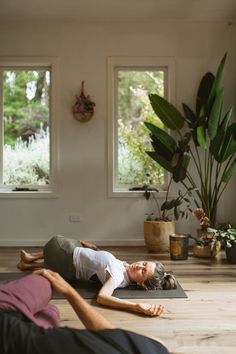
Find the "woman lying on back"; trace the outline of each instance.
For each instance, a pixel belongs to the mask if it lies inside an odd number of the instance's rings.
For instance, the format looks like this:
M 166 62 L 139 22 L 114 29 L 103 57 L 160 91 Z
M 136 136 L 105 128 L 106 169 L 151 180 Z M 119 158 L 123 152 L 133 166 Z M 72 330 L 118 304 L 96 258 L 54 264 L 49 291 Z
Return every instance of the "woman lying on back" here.
M 39 268 L 47 268 L 57 272 L 66 280 L 79 279 L 84 279 L 88 280 L 95 277 L 100 281 L 102 285 L 97 298 L 98 303 L 109 307 L 140 312 L 149 316 L 159 316 L 161 305 L 144 303 L 135 303 L 112 296 L 115 289 L 125 287 L 131 284 L 135 284 L 147 290 L 166 289 L 173 289 L 177 287 L 177 283 L 175 278 L 171 273 L 165 272 L 164 267 L 161 262 L 147 261 L 141 261 L 129 264 L 118 259 L 109 252 L 96 250 L 90 248 L 82 247 L 80 242 L 75 240 L 69 239 L 59 235 L 52 238 L 44 247 L 43 252 L 30 254 L 21 250 L 21 260 L 16 267 L 22 270 L 31 270 Z M 40 259 L 45 261 L 39 262 Z

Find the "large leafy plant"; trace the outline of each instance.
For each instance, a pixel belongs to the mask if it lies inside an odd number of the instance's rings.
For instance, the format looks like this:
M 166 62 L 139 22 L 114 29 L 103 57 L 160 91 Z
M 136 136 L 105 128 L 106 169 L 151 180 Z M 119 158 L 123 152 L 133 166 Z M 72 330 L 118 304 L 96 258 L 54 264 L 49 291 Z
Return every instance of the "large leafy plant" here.
M 226 57 L 226 53 L 220 62 L 215 76 L 208 71 L 203 77 L 198 90 L 195 111 L 185 104 L 183 104 L 184 115 L 175 107 L 164 98 L 156 94 L 150 94 L 149 98 L 155 113 L 167 129 L 175 131 L 174 137 L 165 130 L 160 128 L 154 124 L 146 122 L 145 123 L 150 132 L 151 139 L 153 150 L 147 152 L 155 161 L 169 172 L 176 183 L 180 181 L 186 189 L 195 189 L 194 200 L 196 207 L 202 207 L 210 219 L 211 225 L 214 226 L 216 222 L 217 207 L 221 197 L 230 179 L 236 171 L 236 161 L 235 157 L 236 149 L 236 123 L 231 122 L 232 118 L 233 108 L 229 109 L 226 114 L 222 114 L 223 109 L 224 89 L 221 85 L 221 81 Z M 192 166 L 190 170 L 190 161 L 192 161 Z

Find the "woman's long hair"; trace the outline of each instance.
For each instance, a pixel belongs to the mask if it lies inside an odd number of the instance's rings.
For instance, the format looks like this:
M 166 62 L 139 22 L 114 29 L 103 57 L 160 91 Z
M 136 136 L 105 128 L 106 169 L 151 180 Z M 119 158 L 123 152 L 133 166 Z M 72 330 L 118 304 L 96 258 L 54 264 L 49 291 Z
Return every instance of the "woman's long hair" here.
M 177 282 L 173 274 L 169 272 L 165 272 L 165 270 L 163 264 L 159 262 L 153 262 L 156 264 L 155 271 L 153 276 L 145 280 L 144 284 L 143 282 L 143 287 L 147 290 L 151 290 L 164 289 L 162 290 L 176 289 L 177 287 Z

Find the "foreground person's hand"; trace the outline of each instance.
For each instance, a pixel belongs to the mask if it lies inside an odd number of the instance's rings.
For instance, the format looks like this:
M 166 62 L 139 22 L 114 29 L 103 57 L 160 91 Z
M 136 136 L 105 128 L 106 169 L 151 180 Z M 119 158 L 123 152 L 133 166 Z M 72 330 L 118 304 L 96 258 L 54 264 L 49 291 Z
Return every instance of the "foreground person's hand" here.
M 97 330 L 106 329 L 113 329 L 114 327 L 104 316 L 95 310 L 81 297 L 79 293 L 64 280 L 59 274 L 48 269 L 41 269 L 34 272 L 34 274 L 41 275 L 48 279 L 55 291 L 62 294 L 68 301 L 71 305 L 75 312 L 82 322 L 87 329 Z
M 59 274 L 48 269 L 42 269 L 34 271 L 34 274 L 42 275 L 43 276 L 49 280 L 54 290 L 63 295 L 65 295 L 72 290 L 72 288 Z

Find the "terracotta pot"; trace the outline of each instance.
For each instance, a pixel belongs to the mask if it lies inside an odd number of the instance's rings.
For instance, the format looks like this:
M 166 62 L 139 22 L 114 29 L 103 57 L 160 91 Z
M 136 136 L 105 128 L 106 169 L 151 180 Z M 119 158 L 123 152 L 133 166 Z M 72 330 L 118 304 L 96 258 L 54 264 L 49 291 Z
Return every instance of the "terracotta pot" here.
M 197 244 L 193 246 L 193 253 L 196 257 L 203 258 L 211 258 L 216 256 L 220 250 L 221 246 L 221 245 L 220 241 L 216 241 L 213 246 L 211 245 L 205 245 L 207 246 L 201 245 L 197 245 Z
M 170 235 L 175 233 L 175 222 L 173 221 L 144 221 L 144 238 L 146 246 L 149 252 L 154 253 L 165 253 L 169 252 L 169 237 Z
M 205 258 L 211 258 L 211 246 L 209 245 L 205 246 L 201 245 L 194 245 L 193 248 L 193 253 L 196 257 Z
M 195 245 L 193 248 L 193 253 L 196 257 L 205 258 L 209 258 L 214 257 L 217 255 L 221 248 L 221 244 L 220 241 L 216 241 L 212 240 L 214 241 L 211 244 L 207 245 Z M 214 235 L 214 233 L 205 231 L 206 230 L 198 229 L 197 230 L 197 235 L 199 238 L 206 239 L 213 239 Z

